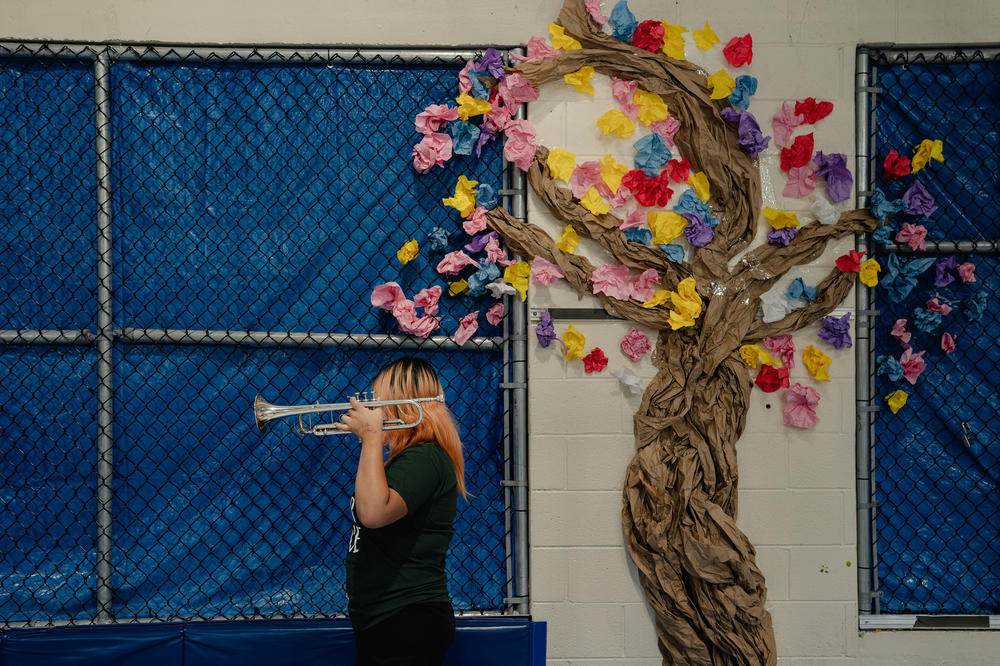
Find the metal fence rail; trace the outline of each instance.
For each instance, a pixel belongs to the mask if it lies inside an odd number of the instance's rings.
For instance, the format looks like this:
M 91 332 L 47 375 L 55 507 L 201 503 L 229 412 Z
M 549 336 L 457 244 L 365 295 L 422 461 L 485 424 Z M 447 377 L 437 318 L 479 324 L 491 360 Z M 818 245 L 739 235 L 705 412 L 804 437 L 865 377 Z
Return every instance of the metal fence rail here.
M 438 368 L 467 449 L 468 503 L 461 503 L 448 568 L 454 607 L 461 613 L 527 613 L 526 372 L 526 318 L 523 303 L 506 300 L 507 317 L 459 348 L 450 336 L 461 316 L 494 302 L 488 297 L 441 297 L 442 331 L 424 340 L 400 334 L 393 320 L 367 302 L 372 285 L 395 278 L 409 294 L 438 282 L 433 251 L 402 267 L 394 255 L 400 244 L 442 226 L 461 244 L 461 225 L 441 204 L 460 172 L 493 183 L 514 215 L 524 216 L 524 182 L 509 172 L 495 142 L 478 163 L 457 159 L 451 168 L 418 178 L 409 165 L 413 116 L 425 106 L 454 96 L 456 74 L 474 52 L 0 43 L 0 102 L 6 109 L 0 136 L 0 207 L 8 226 L 0 241 L 0 398 L 0 505 L 5 546 L 0 553 L 0 627 L 185 619 L 323 617 L 346 613 L 342 560 L 350 530 L 348 508 L 357 450 L 343 438 L 303 438 L 280 423 L 264 437 L 253 429 L 251 401 L 258 392 L 280 404 L 338 400 L 367 389 L 374 370 L 401 353 L 420 353 Z

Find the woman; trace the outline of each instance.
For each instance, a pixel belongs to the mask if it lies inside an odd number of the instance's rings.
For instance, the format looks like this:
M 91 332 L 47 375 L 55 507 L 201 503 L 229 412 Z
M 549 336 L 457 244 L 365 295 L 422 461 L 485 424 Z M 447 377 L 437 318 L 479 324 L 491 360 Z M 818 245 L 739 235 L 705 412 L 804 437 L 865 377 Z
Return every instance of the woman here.
M 353 398 L 350 410 L 343 415 L 337 428 L 355 433 L 362 442 L 351 507 L 354 524 L 346 562 L 349 611 L 356 638 L 358 665 L 440 666 L 454 635 L 454 617 L 447 589 L 445 558 L 452 535 L 458 493 L 465 497 L 463 453 L 455 422 L 444 403 L 422 402 L 423 421 L 413 428 L 383 432 L 382 423 L 385 417 L 416 421 L 416 408 L 406 405 L 369 409 Z M 419 358 L 402 358 L 382 367 L 371 385 L 378 400 L 429 398 L 444 393 L 433 367 Z M 388 440 L 389 458 L 383 463 L 383 446 Z

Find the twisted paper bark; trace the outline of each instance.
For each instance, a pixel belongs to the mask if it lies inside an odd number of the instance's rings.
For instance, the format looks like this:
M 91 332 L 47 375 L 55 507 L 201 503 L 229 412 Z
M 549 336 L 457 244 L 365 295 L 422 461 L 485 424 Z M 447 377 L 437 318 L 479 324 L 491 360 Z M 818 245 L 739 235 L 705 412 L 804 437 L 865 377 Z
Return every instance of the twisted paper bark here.
M 775 664 L 776 658 L 771 617 L 765 609 L 766 589 L 751 543 L 736 526 L 738 477 L 735 444 L 745 427 L 751 384 L 750 372 L 737 353 L 740 345 L 771 335 L 793 332 L 830 312 L 848 293 L 856 276 L 834 271 L 819 285 L 817 299 L 770 325 L 756 319 L 761 295 L 792 267 L 817 259 L 830 239 L 874 229 L 878 222 L 866 211 L 844 212 L 836 225 L 806 224 L 787 247 L 770 245 L 752 249 L 730 270 L 727 262 L 754 238 L 761 204 L 759 170 L 736 143 L 735 129 L 717 115 L 724 103 L 710 100 L 705 79 L 692 64 L 639 50 L 601 33 L 580 0 L 566 0 L 558 20 L 585 48 L 516 67 L 537 86 L 588 64 L 604 74 L 638 81 L 642 88 L 662 95 L 682 124 L 675 141 L 696 168 L 705 171 L 712 186 L 711 207 L 721 220 L 712 243 L 696 252 L 690 263 L 674 264 L 650 248 L 626 242 L 614 215 L 594 216 L 554 181 L 544 165 L 548 150 L 540 147 L 529 173 L 530 186 L 555 216 L 602 245 L 618 261 L 636 269 L 656 268 L 663 278 L 663 288 L 675 288 L 678 281 L 692 275 L 707 306 L 697 327 L 672 332 L 667 324 L 668 307 L 642 308 L 639 304 L 596 295 L 610 314 L 661 330 L 652 359 L 659 372 L 646 390 L 633 424 L 638 448 L 626 472 L 622 515 L 627 546 L 653 611 L 663 664 Z M 488 223 L 519 256 L 541 256 L 558 264 L 578 293 L 591 293 L 592 265 L 586 258 L 562 253 L 544 230 L 517 220 L 498 207 L 488 214 Z

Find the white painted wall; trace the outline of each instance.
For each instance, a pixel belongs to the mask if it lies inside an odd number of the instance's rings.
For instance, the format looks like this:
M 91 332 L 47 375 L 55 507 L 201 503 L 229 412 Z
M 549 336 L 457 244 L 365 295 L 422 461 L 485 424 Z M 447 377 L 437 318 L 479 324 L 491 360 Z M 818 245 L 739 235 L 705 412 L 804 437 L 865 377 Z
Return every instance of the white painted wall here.
M 797 666 L 844 664 L 996 664 L 1000 650 L 1000 634 L 985 632 L 886 632 L 859 634 L 857 628 L 855 564 L 853 355 L 833 351 L 832 382 L 821 387 L 820 424 L 810 433 L 783 427 L 780 401 L 755 390 L 746 435 L 740 440 L 740 524 L 758 548 L 758 561 L 767 578 L 780 662 Z M 660 663 L 650 617 L 623 545 L 620 523 L 620 491 L 625 466 L 632 453 L 631 418 L 639 399 L 624 396 L 613 377 L 584 375 L 581 363 L 565 365 L 554 351 L 531 346 L 530 367 L 532 613 L 549 624 L 550 666 L 652 666 Z M 258 44 L 430 45 L 511 45 L 545 33 L 545 25 L 558 14 L 560 0 L 424 0 L 317 1 L 205 0 L 0 0 L 0 33 L 7 39 Z M 765 128 L 779 101 L 813 96 L 835 102 L 835 113 L 815 127 L 817 149 L 847 153 L 853 167 L 854 126 L 853 103 L 854 46 L 859 42 L 935 43 L 996 41 L 1000 32 L 1000 3 L 995 0 L 699 0 L 634 0 L 630 5 L 639 18 L 661 18 L 698 30 L 707 18 L 722 39 L 749 32 L 755 37 L 755 56 L 749 72 L 761 81 L 751 108 Z M 582 158 L 599 158 L 610 152 L 631 163 L 626 142 L 610 142 L 596 131 L 593 121 L 612 104 L 607 83 L 600 83 L 594 100 L 559 84 L 550 84 L 528 113 L 545 145 L 573 150 Z M 572 322 L 611 358 L 609 370 L 630 363 L 617 349 L 626 324 Z M 529 302 L 533 307 L 590 305 L 555 285 L 534 289 Z M 798 274 L 814 284 L 851 244 L 844 240 L 804 271 L 788 276 L 781 288 Z M 718 46 L 705 57 L 689 43 L 688 54 L 713 71 L 723 64 Z M 534 222 L 556 229 L 534 200 L 528 208 Z M 798 349 L 816 341 L 814 329 L 796 335 Z M 763 161 L 765 181 L 778 171 L 771 152 Z M 816 386 L 797 366 L 792 379 Z M 803 206 L 793 199 L 774 203 L 789 210 Z M 648 361 L 637 368 L 647 380 L 653 373 Z

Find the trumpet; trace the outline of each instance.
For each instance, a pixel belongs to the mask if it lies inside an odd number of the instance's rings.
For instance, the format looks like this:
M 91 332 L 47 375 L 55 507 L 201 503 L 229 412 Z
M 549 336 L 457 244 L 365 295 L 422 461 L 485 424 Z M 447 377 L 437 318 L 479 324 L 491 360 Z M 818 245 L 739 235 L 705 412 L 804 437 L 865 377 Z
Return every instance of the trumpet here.
M 297 432 L 302 434 L 327 435 L 347 434 L 349 432 L 337 429 L 332 414 L 339 411 L 345 411 L 351 408 L 350 402 L 332 403 L 318 403 L 311 405 L 298 405 L 283 406 L 270 404 L 263 400 L 262 395 L 257 395 L 253 404 L 256 424 L 261 433 L 266 432 L 271 420 L 291 416 L 298 416 Z M 362 406 L 370 408 L 397 405 L 411 405 L 417 409 L 416 419 L 408 422 L 401 419 L 383 419 L 383 431 L 411 428 L 421 424 L 424 415 L 422 403 L 436 402 L 444 404 L 445 400 L 443 393 L 435 397 L 388 400 L 378 400 L 363 394 L 360 401 Z M 331 421 L 313 424 L 311 414 L 331 413 Z M 308 426 L 303 420 L 304 415 L 309 415 Z

